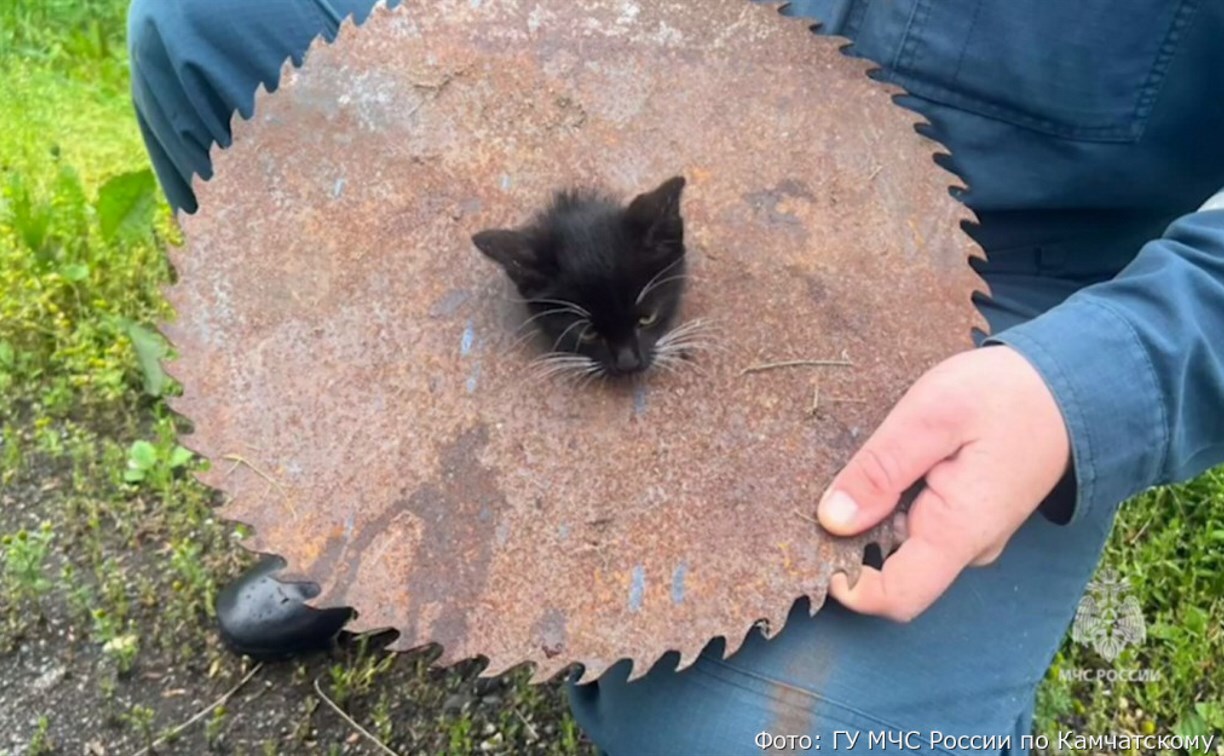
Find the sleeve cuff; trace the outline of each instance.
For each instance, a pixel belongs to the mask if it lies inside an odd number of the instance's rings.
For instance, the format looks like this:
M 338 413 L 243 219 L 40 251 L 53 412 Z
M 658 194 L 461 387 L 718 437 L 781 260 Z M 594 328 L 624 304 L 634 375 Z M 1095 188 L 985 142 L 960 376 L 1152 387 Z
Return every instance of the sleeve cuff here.
M 1157 399 L 1161 394 L 1155 369 L 1133 326 L 1111 306 L 1088 292 L 1080 292 L 1049 312 L 986 339 L 983 345 L 1000 344 L 1012 347 L 1028 360 L 1042 376 L 1058 404 L 1069 434 L 1075 490 L 1069 522 L 1075 523 L 1104 506 L 1114 512 L 1121 502 L 1156 483 L 1169 443 L 1169 426 L 1164 407 Z M 1069 493 L 1069 487 L 1060 484 L 1059 489 Z

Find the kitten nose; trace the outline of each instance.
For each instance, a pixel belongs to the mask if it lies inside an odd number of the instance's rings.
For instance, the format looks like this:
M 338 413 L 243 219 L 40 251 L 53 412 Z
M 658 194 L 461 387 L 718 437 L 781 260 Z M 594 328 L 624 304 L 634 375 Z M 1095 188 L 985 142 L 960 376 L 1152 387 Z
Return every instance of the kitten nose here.
M 635 348 L 631 346 L 621 346 L 616 351 L 614 364 L 617 371 L 625 373 L 635 372 L 643 368 L 643 361 Z

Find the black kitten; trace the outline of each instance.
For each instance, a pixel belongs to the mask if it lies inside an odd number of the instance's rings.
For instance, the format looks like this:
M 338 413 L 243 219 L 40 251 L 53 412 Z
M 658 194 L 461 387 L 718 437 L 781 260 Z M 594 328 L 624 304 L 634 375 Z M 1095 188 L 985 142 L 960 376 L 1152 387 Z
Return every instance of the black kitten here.
M 685 178 L 673 177 L 651 192 L 637 196 L 626 207 L 595 192 L 565 191 L 557 194 L 551 206 L 523 228 L 487 230 L 472 236 L 477 249 L 502 266 L 528 304 L 533 321 L 552 343 L 552 351 L 572 353 L 586 360 L 569 358 L 578 372 L 623 375 L 647 370 L 668 346 L 667 335 L 677 313 L 684 287 L 685 257 L 680 201 Z

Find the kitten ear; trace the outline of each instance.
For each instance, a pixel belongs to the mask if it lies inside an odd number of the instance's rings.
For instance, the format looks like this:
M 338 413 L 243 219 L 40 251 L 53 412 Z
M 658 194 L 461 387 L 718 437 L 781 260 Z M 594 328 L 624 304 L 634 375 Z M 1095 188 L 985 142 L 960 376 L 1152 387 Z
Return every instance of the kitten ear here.
M 472 235 L 472 242 L 483 254 L 505 268 L 517 266 L 530 267 L 535 261 L 535 255 L 527 238 L 523 233 L 509 229 L 487 229 Z
M 472 236 L 472 242 L 484 255 L 500 265 L 515 284 L 521 289 L 536 285 L 542 281 L 542 277 L 537 268 L 540 261 L 527 236 L 521 232 L 509 229 L 490 229 L 479 232 Z
M 669 179 L 652 191 L 635 197 L 626 209 L 626 219 L 631 226 L 643 236 L 648 246 L 670 248 L 682 244 L 683 226 L 680 214 L 680 202 L 681 194 L 686 182 L 685 177 L 677 176 Z

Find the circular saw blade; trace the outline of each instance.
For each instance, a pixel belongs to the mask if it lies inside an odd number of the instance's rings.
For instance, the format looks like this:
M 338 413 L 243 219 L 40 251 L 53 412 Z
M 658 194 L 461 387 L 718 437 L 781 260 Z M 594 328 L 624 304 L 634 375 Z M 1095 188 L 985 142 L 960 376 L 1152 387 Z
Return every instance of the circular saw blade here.
M 487 656 L 489 675 L 526 661 L 544 678 L 577 661 L 591 677 L 622 658 L 634 659 L 634 677 L 673 649 L 686 666 L 713 637 L 724 636 L 731 654 L 758 620 L 778 630 L 794 600 L 806 594 L 818 609 L 834 572 L 857 576 L 865 544 L 893 545 L 888 525 L 853 539 L 832 539 L 811 519 L 819 493 L 912 381 L 938 360 L 971 346 L 974 245 L 958 228 L 969 215 L 947 192 L 953 178 L 931 160 L 937 145 L 914 131 L 916 116 L 892 103 L 894 90 L 869 80 L 866 66 L 769 6 L 734 0 L 696 4 L 622 0 L 434 3 L 376 12 L 358 29 L 347 23 L 332 46 L 317 40 L 300 70 L 287 65 L 276 93 L 259 92 L 252 120 L 235 122 L 233 147 L 214 153 L 215 178 L 197 185 L 201 211 L 181 219 L 188 244 L 172 256 L 179 280 L 167 292 L 178 318 L 163 329 L 180 353 L 169 369 L 185 388 L 172 407 L 195 424 L 185 443 L 213 462 L 201 480 L 227 494 L 222 515 L 254 527 L 250 548 L 284 555 L 295 578 L 319 583 L 317 604 L 356 607 L 356 629 L 395 627 L 401 650 L 440 643 L 444 662 Z M 558 187 L 595 186 L 629 197 L 676 173 L 689 178 L 683 204 L 692 275 L 683 317 L 717 324 L 690 370 L 652 373 L 635 385 L 540 380 L 529 368 L 538 348 L 517 338 L 524 315 L 504 275 L 473 249 L 471 233 L 525 221 Z M 775 364 L 816 359 L 849 365 Z

